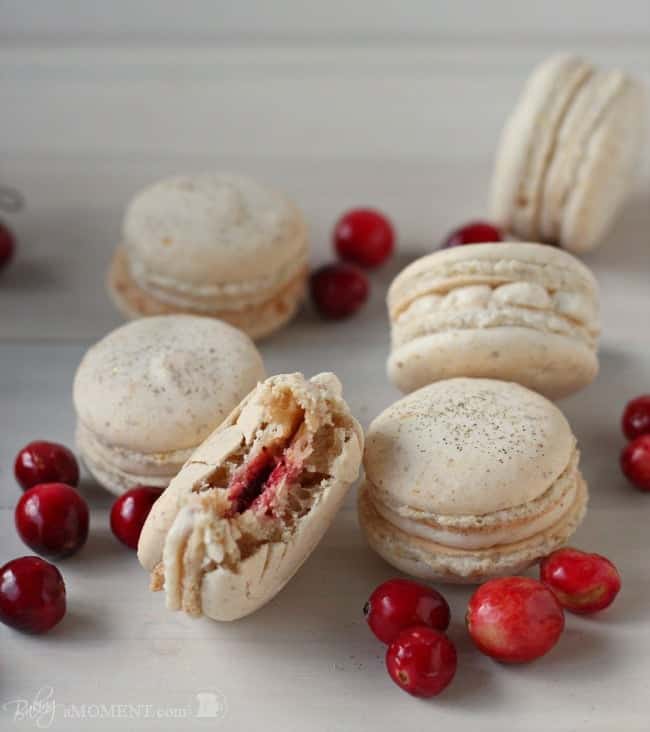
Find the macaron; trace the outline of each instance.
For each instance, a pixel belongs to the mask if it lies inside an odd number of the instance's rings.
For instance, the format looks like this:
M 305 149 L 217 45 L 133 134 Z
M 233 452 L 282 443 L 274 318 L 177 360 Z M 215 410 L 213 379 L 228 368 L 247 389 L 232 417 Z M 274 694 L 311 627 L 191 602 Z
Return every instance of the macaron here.
M 569 55 L 555 55 L 541 63 L 530 77 L 512 114 L 505 124 L 497 152 L 491 191 L 490 212 L 494 221 L 519 238 L 556 244 L 576 253 L 587 252 L 600 244 L 614 222 L 633 183 L 645 135 L 646 98 L 642 85 L 619 70 L 600 70 L 581 58 Z
M 224 621 L 238 619 L 260 608 L 284 587 L 320 541 L 359 471 L 363 448 L 363 432 L 342 397 L 341 384 L 333 374 L 325 373 L 306 380 L 301 373 L 274 376 L 259 384 L 197 450 L 155 504 L 143 528 L 138 547 L 139 562 L 151 573 L 151 589 L 165 589 L 167 608 Z
M 540 395 L 514 383 L 485 379 L 456 378 L 427 386 L 390 406 L 371 423 L 367 436 L 364 463 L 366 478 L 358 496 L 359 521 L 371 547 L 394 567 L 419 578 L 460 583 L 480 583 L 492 577 L 519 573 L 567 541 L 585 515 L 588 488 L 579 470 L 579 453 L 569 424 L 558 408 Z
M 138 484 L 166 487 L 195 449 L 265 375 L 261 357 L 249 337 L 242 332 L 216 319 L 185 315 L 144 318 L 125 325 L 113 331 L 89 349 L 79 365 L 74 380 L 73 397 L 77 418 L 77 445 L 84 463 L 99 483 L 117 495 Z
M 122 244 L 117 248 L 108 276 L 108 289 L 118 309 L 128 318 L 166 314 L 184 313 L 216 317 L 238 327 L 255 339 L 268 335 L 284 325 L 295 314 L 304 294 L 308 272 L 308 241 L 306 224 L 298 208 L 284 195 L 244 176 L 206 173 L 192 176 L 177 176 L 159 181 L 139 192 L 129 205 L 124 220 Z
M 599 303 L 597 282 L 588 268 L 567 252 L 547 245 L 508 242 L 466 245 L 436 252 L 413 262 L 398 275 L 390 286 L 387 299 L 391 329 L 391 350 L 387 367 L 390 381 L 405 393 L 436 381 L 461 376 L 493 378 L 517 382 L 555 400 L 581 389 L 594 379 L 598 370 Z

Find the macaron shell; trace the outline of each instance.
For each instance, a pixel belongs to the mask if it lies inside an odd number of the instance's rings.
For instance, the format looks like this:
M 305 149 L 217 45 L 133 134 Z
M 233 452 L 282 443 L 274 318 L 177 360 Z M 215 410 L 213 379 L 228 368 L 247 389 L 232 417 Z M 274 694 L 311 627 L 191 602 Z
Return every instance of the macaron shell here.
M 186 314 L 219 319 L 243 331 L 255 341 L 266 337 L 280 328 L 293 318 L 305 296 L 308 271 L 306 267 L 297 270 L 293 278 L 264 302 L 248 305 L 237 297 L 238 308 L 207 310 L 197 307 L 180 306 L 160 300 L 139 287 L 131 277 L 125 252 L 122 247 L 117 247 L 107 278 L 107 289 L 116 308 L 128 319 L 163 315 Z
M 497 327 L 481 330 L 456 330 L 424 336 L 403 345 L 391 352 L 387 365 L 388 378 L 401 392 L 408 393 L 435 382 L 460 376 L 514 381 L 553 400 L 561 399 L 589 385 L 596 378 L 599 368 L 597 355 L 592 348 L 572 338 L 552 333 L 545 333 L 522 327 Z
M 459 378 L 434 383 L 411 394 L 389 407 L 372 422 L 367 433 L 364 466 L 368 480 L 381 489 L 389 491 L 394 502 L 416 509 L 443 514 L 483 514 L 523 504 L 541 496 L 567 467 L 575 448 L 575 439 L 564 416 L 557 407 L 543 397 L 517 384 L 495 380 Z
M 561 520 L 547 530 L 529 539 L 511 544 L 499 545 L 489 549 L 463 551 L 438 544 L 406 534 L 378 514 L 369 497 L 367 482 L 360 489 L 358 503 L 360 525 L 371 548 L 398 570 L 427 581 L 436 581 L 462 584 L 481 583 L 493 577 L 520 574 L 541 558 L 566 543 L 582 521 L 587 508 L 588 494 L 586 483 L 580 478 L 574 504 Z
M 140 319 L 118 328 L 88 350 L 77 371 L 74 384 L 74 401 L 79 421 L 106 445 L 146 453 L 159 453 L 196 447 L 265 374 L 261 357 L 250 340 L 245 334 L 218 320 L 182 315 Z

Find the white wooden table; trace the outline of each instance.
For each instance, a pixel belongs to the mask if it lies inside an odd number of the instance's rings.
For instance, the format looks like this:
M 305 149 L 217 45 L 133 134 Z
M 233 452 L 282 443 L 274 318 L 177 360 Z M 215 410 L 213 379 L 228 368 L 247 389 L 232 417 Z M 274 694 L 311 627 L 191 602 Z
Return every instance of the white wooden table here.
M 341 210 L 366 202 L 388 211 L 400 230 L 396 261 L 372 278 L 372 301 L 359 317 L 342 324 L 324 324 L 309 311 L 261 347 L 269 372 L 336 370 L 354 411 L 364 424 L 398 396 L 383 376 L 389 338 L 383 301 L 387 283 L 406 261 L 435 247 L 450 227 L 482 213 L 498 130 L 532 64 L 558 47 L 578 50 L 605 64 L 620 64 L 650 83 L 650 10 L 647 2 L 549 2 L 521 9 L 520 3 L 361 2 L 350 8 L 341 1 L 308 8 L 304 2 L 176 3 L 0 3 L 0 183 L 22 190 L 27 206 L 7 219 L 19 237 L 19 256 L 0 281 L 0 563 L 27 552 L 14 531 L 12 509 L 20 493 L 11 473 L 14 454 L 23 444 L 38 437 L 73 444 L 72 374 L 85 348 L 120 322 L 103 290 L 104 270 L 120 234 L 122 207 L 136 188 L 166 173 L 217 168 L 247 172 L 288 190 L 303 207 L 312 226 L 315 264 L 329 258 L 328 233 Z M 561 643 L 549 656 L 527 667 L 500 667 L 471 648 L 462 621 L 469 589 L 443 588 L 454 610 L 450 633 L 460 652 L 456 681 L 440 699 L 422 703 L 398 691 L 383 671 L 383 649 L 366 628 L 360 611 L 371 589 L 394 572 L 364 546 L 357 527 L 353 494 L 317 551 L 286 589 L 268 606 L 247 620 L 222 625 L 167 612 L 131 553 L 118 545 L 107 526 L 111 498 L 88 480 L 83 485 L 93 508 L 89 544 L 78 556 L 58 563 L 67 581 L 69 610 L 65 621 L 46 637 L 27 637 L 0 626 L 0 729 L 30 730 L 51 722 L 51 729 L 151 730 L 199 727 L 237 731 L 448 729 L 459 730 L 649 730 L 650 720 L 650 564 L 647 559 L 650 499 L 627 486 L 618 469 L 620 409 L 628 398 L 650 390 L 650 220 L 648 166 L 610 242 L 588 259 L 602 285 L 603 327 L 601 374 L 595 384 L 562 404 L 579 438 L 592 497 L 590 510 L 574 544 L 610 556 L 623 572 L 624 588 L 614 608 L 596 619 L 569 618 Z M 21 710 L 51 688 L 55 714 L 21 718 Z

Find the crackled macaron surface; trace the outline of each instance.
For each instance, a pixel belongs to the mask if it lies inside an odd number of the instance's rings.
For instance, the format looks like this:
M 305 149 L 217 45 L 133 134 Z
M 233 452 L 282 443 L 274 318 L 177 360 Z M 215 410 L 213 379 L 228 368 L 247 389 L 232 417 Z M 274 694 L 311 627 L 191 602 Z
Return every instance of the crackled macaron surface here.
M 176 312 L 189 312 L 220 317 L 245 330 L 254 337 L 265 335 L 286 321 L 294 312 L 302 295 L 307 271 L 307 229 L 301 213 L 286 196 L 249 178 L 228 174 L 202 174 L 193 176 L 178 176 L 157 182 L 137 194 L 127 209 L 123 229 L 123 244 L 118 249 L 109 278 L 109 288 L 119 308 L 129 316 Z
M 577 253 L 588 251 L 600 243 L 615 219 L 632 184 L 645 134 L 646 99 L 643 87 L 619 70 L 600 70 L 581 58 L 568 55 L 556 55 L 541 63 L 530 77 L 514 111 L 504 127 L 497 153 L 491 193 L 491 217 L 519 238 L 555 243 Z
M 120 493 L 138 482 L 165 487 L 192 452 L 264 375 L 262 360 L 250 338 L 240 331 L 216 319 L 182 315 L 144 318 L 118 328 L 89 349 L 80 363 L 75 377 L 73 395 L 77 418 L 77 438 L 82 457 L 99 482 L 113 492 Z
M 392 405 L 374 420 L 368 430 L 364 463 L 366 478 L 359 497 L 360 522 L 372 547 L 395 566 L 417 576 L 461 582 L 481 581 L 486 577 L 521 570 L 567 539 L 582 518 L 586 503 L 586 486 L 579 471 L 576 441 L 563 414 L 545 398 L 517 384 L 492 380 L 457 378 L 427 386 Z
M 164 589 L 168 608 L 220 620 L 234 620 L 255 611 L 273 597 L 292 577 L 323 536 L 359 470 L 363 448 L 363 432 L 342 397 L 341 384 L 333 374 L 324 373 L 307 380 L 300 374 L 278 375 L 263 381 L 194 453 L 151 510 L 141 535 L 138 550 L 139 561 L 152 575 L 152 590 Z
M 600 328 L 598 285 L 591 271 L 571 255 L 556 248 L 534 243 L 495 243 L 468 245 L 436 252 L 413 262 L 396 277 L 390 287 L 387 300 L 391 325 L 391 353 L 388 360 L 388 376 L 401 391 L 408 392 L 438 380 L 460 376 L 484 377 L 515 381 L 552 398 L 561 398 L 591 383 L 598 371 L 597 344 Z

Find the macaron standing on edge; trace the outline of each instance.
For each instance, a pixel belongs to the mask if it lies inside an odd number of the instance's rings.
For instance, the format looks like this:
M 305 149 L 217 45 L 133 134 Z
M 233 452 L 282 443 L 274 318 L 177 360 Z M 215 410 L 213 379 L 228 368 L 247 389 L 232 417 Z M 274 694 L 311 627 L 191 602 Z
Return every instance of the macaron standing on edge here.
M 616 219 L 633 184 L 646 130 L 646 95 L 642 85 L 619 70 L 608 71 L 600 70 L 581 58 L 569 55 L 554 55 L 540 64 L 531 75 L 513 112 L 505 124 L 497 151 L 491 190 L 490 211 L 492 220 L 520 239 L 557 244 L 575 253 L 587 252 L 600 244 Z
M 303 298 L 308 274 L 308 239 L 306 222 L 298 209 L 285 195 L 243 176 L 205 173 L 192 176 L 177 176 L 159 181 L 139 192 L 131 202 L 125 214 L 122 243 L 117 248 L 108 276 L 108 290 L 118 309 L 128 318 L 165 314 L 186 313 L 219 318 L 243 330 L 255 339 L 268 335 L 291 320 Z
M 567 541 L 584 517 L 588 497 L 587 486 L 579 470 L 579 453 L 570 426 L 558 408 L 542 396 L 514 383 L 484 379 L 457 378 L 432 384 L 401 399 L 373 420 L 367 433 L 364 463 L 366 477 L 358 496 L 359 523 L 371 547 L 389 563 L 408 574 L 430 581 L 479 583 L 496 576 L 517 574 Z
M 343 398 L 340 381 L 331 373 L 324 373 L 307 380 L 300 373 L 273 376 L 258 385 L 195 452 L 155 504 L 143 528 L 137 553 L 141 563 L 151 574 L 151 589 L 165 591 L 167 607 L 197 616 L 202 614 L 217 620 L 235 620 L 255 611 L 281 590 L 319 543 L 359 471 L 363 449 L 363 433 Z
M 246 334 L 219 320 L 187 315 L 147 317 L 130 323 L 111 332 L 86 352 L 75 374 L 73 397 L 77 418 L 77 445 L 83 461 L 100 484 L 113 493 L 120 494 L 137 484 L 165 488 L 194 450 L 264 376 L 263 362 L 255 346 Z
M 590 269 L 567 252 L 543 244 L 510 243 L 474 244 L 435 252 L 413 262 L 398 275 L 390 286 L 387 299 L 391 329 L 391 351 L 387 366 L 390 381 L 405 393 L 436 381 L 461 376 L 491 378 L 517 382 L 555 400 L 575 392 L 592 382 L 598 373 L 597 345 L 600 328 L 598 285 Z

